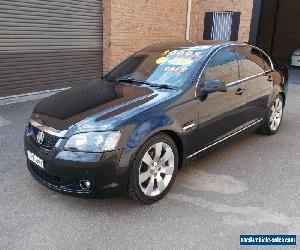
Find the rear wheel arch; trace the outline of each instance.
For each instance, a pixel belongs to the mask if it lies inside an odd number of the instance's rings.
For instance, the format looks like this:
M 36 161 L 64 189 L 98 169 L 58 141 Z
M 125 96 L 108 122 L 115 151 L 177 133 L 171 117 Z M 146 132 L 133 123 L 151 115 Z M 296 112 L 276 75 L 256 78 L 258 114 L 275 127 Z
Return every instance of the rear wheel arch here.
M 276 134 L 281 124 L 283 111 L 284 103 L 284 99 L 283 94 L 279 92 L 273 100 L 265 115 L 264 119 L 260 127 L 259 127 L 257 131 L 262 134 L 267 135 L 272 135 Z M 277 127 L 272 128 L 272 124 Z M 278 100 L 278 104 L 276 106 L 276 104 Z M 281 101 L 281 105 L 279 105 L 280 103 Z
M 279 95 L 281 95 L 283 99 L 283 104 L 285 107 L 286 101 L 286 94 L 283 92 L 279 92 Z
M 283 99 L 283 105 L 285 105 L 286 101 L 286 94 L 280 86 L 276 85 L 274 85 L 274 88 L 271 95 L 269 96 L 268 103 L 268 107 L 270 107 L 273 103 L 277 96 L 280 95 Z

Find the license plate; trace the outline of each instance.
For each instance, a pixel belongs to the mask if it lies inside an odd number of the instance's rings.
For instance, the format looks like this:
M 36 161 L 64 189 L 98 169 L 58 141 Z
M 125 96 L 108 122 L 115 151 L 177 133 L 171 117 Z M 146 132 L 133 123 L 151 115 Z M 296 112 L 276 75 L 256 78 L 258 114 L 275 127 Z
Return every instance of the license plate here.
M 44 169 L 44 161 L 33 153 L 28 150 L 27 151 L 27 156 L 29 160 L 41 168 Z

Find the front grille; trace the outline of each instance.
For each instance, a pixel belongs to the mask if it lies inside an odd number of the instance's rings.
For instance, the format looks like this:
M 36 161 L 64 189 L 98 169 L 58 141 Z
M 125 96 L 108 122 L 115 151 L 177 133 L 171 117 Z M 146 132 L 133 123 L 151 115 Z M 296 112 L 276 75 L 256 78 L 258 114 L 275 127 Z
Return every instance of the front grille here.
M 44 139 L 42 144 L 39 144 L 37 141 L 37 135 L 40 130 L 37 128 L 31 125 L 30 124 L 29 130 L 31 130 L 31 133 L 30 133 L 33 140 L 38 146 L 46 149 L 51 150 L 55 145 L 58 142 L 59 138 L 59 137 L 52 135 L 46 132 L 44 132 Z
M 37 167 L 32 165 L 32 163 L 30 163 L 31 165 L 31 169 L 35 175 L 42 179 L 48 183 L 55 186 L 60 186 L 61 179 L 59 177 L 51 175 L 41 169 L 40 169 Z

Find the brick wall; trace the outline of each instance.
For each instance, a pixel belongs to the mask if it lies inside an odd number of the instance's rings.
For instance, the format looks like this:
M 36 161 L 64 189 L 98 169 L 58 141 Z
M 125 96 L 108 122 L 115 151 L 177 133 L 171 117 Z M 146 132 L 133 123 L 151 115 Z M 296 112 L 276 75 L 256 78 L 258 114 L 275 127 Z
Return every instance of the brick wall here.
M 103 73 L 108 72 L 106 71 L 110 68 L 111 60 L 111 53 L 110 55 L 111 47 L 111 25 L 112 21 L 111 16 L 111 0 L 103 0 Z
M 104 12 L 110 11 L 110 19 L 104 21 L 104 71 L 105 71 L 118 63 L 123 59 L 134 52 L 148 45 L 162 41 L 177 40 L 181 40 L 185 38 L 187 2 L 183 0 L 104 0 Z M 104 19 L 107 16 L 104 13 Z
M 148 45 L 163 41 L 179 40 L 185 39 L 187 6 L 187 0 L 104 0 L 104 73 L 132 53 Z M 190 30 L 190 39 L 196 41 L 202 40 L 204 21 L 204 16 L 206 11 L 242 11 L 239 36 L 239 40 L 244 41 L 248 41 L 253 3 L 253 0 L 192 0 L 192 6 Z

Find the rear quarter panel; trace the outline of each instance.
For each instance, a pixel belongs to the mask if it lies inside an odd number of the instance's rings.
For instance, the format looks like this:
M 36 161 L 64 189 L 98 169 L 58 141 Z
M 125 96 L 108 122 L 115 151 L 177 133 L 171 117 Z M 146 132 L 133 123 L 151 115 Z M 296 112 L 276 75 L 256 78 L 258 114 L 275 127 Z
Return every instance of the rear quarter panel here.
M 273 91 L 270 97 L 269 98 L 268 104 L 270 107 L 272 103 L 276 96 L 280 94 L 283 96 L 284 100 L 284 102 L 286 101 L 286 97 L 288 89 L 288 71 L 284 71 L 279 69 L 280 70 L 275 70 L 269 73 L 269 75 L 273 77 Z

